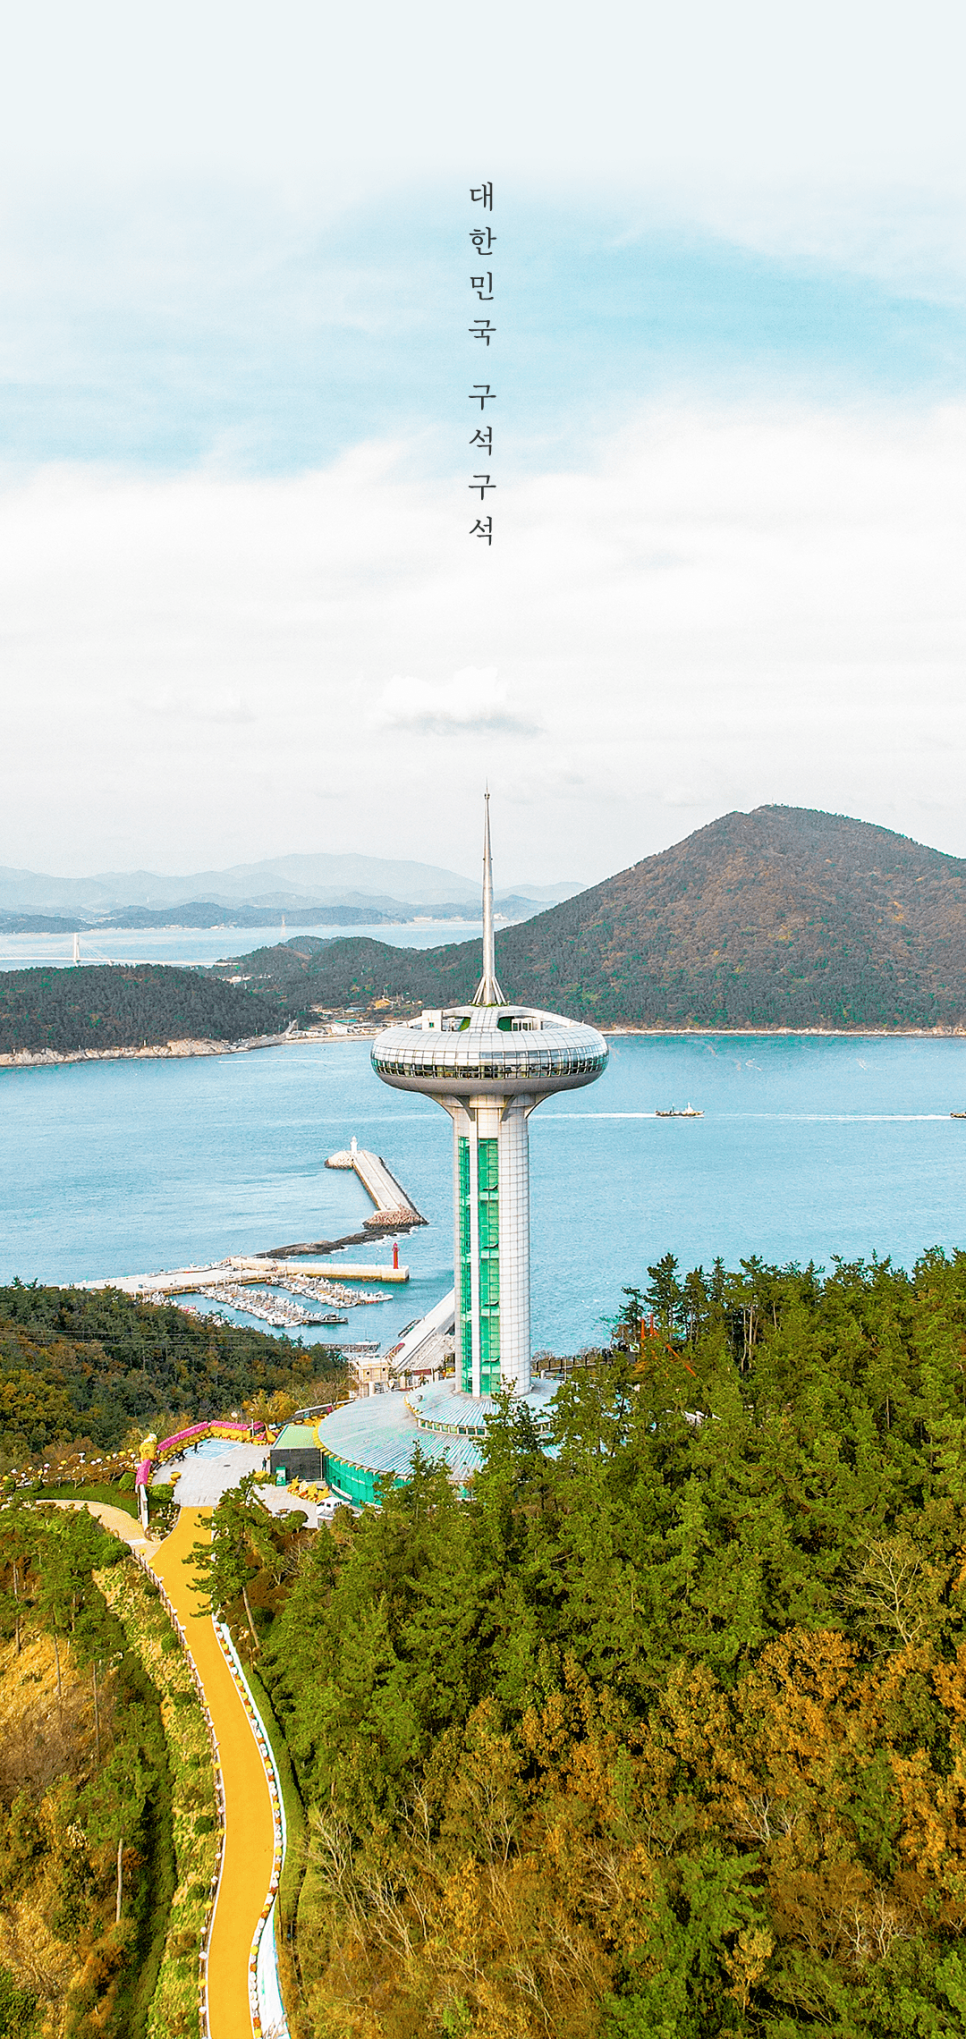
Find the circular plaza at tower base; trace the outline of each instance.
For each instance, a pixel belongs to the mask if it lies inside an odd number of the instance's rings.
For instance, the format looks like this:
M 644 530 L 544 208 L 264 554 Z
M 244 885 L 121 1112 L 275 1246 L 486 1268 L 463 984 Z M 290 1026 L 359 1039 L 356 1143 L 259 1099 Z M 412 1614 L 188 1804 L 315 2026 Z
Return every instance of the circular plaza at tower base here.
M 393 1391 L 347 1403 L 321 1419 L 314 1426 L 320 1453 L 320 1475 L 335 1495 L 358 1507 L 378 1504 L 380 1482 L 388 1477 L 401 1485 L 410 1477 L 414 1452 L 418 1449 L 424 1457 L 443 1464 L 452 1483 L 465 1493 L 482 1465 L 482 1444 L 488 1419 L 498 1407 L 492 1398 L 467 1396 L 447 1380 L 413 1392 Z M 527 1406 L 541 1432 L 547 1429 L 557 1382 L 538 1377 L 525 1396 L 514 1397 L 514 1406 Z

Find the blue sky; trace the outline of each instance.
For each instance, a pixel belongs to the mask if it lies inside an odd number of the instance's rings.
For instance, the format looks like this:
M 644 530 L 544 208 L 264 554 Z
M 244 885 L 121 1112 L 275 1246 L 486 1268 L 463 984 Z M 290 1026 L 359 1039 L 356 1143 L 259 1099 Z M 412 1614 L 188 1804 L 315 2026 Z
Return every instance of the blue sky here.
M 822 0 L 792 10 L 768 0 L 597 0 L 490 0 L 485 16 L 435 0 L 347 9 L 313 0 L 173 0 L 161 11 L 112 0 L 38 0 L 9 21 L 0 84 L 0 632 L 6 743 L 0 756 L 0 864 L 71 871 L 205 868 L 300 850 L 364 851 L 474 869 L 480 783 L 489 774 L 502 876 L 594 881 L 729 809 L 778 800 L 854 813 L 966 855 L 966 389 L 966 149 L 961 101 L 966 19 L 952 0 Z M 495 179 L 495 341 L 488 355 L 469 335 L 470 183 Z M 494 547 L 470 539 L 469 387 L 478 378 L 496 387 Z
M 86 204 L 9 209 L 3 231 L 5 300 L 0 458 L 17 463 L 102 462 L 167 472 L 213 462 L 243 474 L 286 475 L 328 462 L 362 439 L 419 436 L 418 463 L 424 472 L 463 470 L 464 388 L 475 345 L 468 341 L 466 279 L 473 265 L 461 189 L 418 186 L 327 220 L 286 209 L 262 192 L 245 204 L 235 192 L 145 190 L 135 210 L 91 193 Z M 500 377 L 501 457 L 507 473 L 566 463 L 640 403 L 689 394 L 722 403 L 759 397 L 849 405 L 867 401 L 926 404 L 959 397 L 966 381 L 966 305 L 947 277 L 929 293 L 792 251 L 782 259 L 688 225 L 638 219 L 639 208 L 539 206 L 511 188 L 499 209 L 497 338 L 478 360 Z

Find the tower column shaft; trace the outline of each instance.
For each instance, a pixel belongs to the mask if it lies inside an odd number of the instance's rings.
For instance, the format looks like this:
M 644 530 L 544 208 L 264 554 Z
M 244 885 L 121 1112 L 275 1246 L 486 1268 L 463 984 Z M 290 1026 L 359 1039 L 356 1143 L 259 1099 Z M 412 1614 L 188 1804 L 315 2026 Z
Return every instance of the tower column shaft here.
M 529 1212 L 528 1115 L 536 1100 L 531 1097 L 496 1098 L 486 1095 L 447 1105 L 454 1124 L 454 1250 L 457 1376 L 465 1393 L 493 1395 L 503 1386 L 525 1394 L 530 1388 Z
M 515 1097 L 501 1116 L 498 1138 L 499 1176 L 500 1296 L 500 1345 L 502 1386 L 513 1385 L 518 1394 L 528 1394 L 531 1381 L 529 1250 L 530 1225 L 528 1116 L 533 1100 Z
M 481 1384 L 480 1258 L 480 1210 L 479 1206 L 480 1160 L 478 1126 L 474 1123 L 469 1140 L 469 1181 L 471 1325 L 471 1393 L 478 1397 L 482 1391 Z

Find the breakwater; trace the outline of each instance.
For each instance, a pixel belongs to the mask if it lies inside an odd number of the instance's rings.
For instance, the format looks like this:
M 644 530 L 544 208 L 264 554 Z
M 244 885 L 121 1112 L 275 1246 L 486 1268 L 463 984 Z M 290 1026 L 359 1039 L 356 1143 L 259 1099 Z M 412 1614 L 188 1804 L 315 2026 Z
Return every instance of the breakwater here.
M 398 1231 L 427 1223 L 380 1156 L 359 1147 L 353 1135 L 349 1149 L 339 1151 L 328 1158 L 325 1165 L 330 1169 L 353 1170 L 376 1207 L 373 1214 L 364 1220 L 366 1230 Z

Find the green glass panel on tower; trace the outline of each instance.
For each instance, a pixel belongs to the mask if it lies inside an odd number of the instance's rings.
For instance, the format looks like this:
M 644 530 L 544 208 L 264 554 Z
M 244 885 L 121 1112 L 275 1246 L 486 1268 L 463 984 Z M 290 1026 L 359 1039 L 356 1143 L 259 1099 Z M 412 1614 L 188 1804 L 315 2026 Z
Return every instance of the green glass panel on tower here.
M 472 1230 L 470 1153 L 468 1137 L 460 1137 L 458 1143 L 458 1217 L 459 1263 L 457 1273 L 456 1347 L 459 1360 L 462 1392 L 472 1393 Z
M 478 1141 L 478 1216 L 479 1238 L 478 1296 L 480 1331 L 480 1390 L 482 1394 L 498 1395 L 500 1386 L 500 1318 L 499 1305 L 500 1283 L 499 1246 L 499 1143 L 497 1138 L 483 1138 Z

